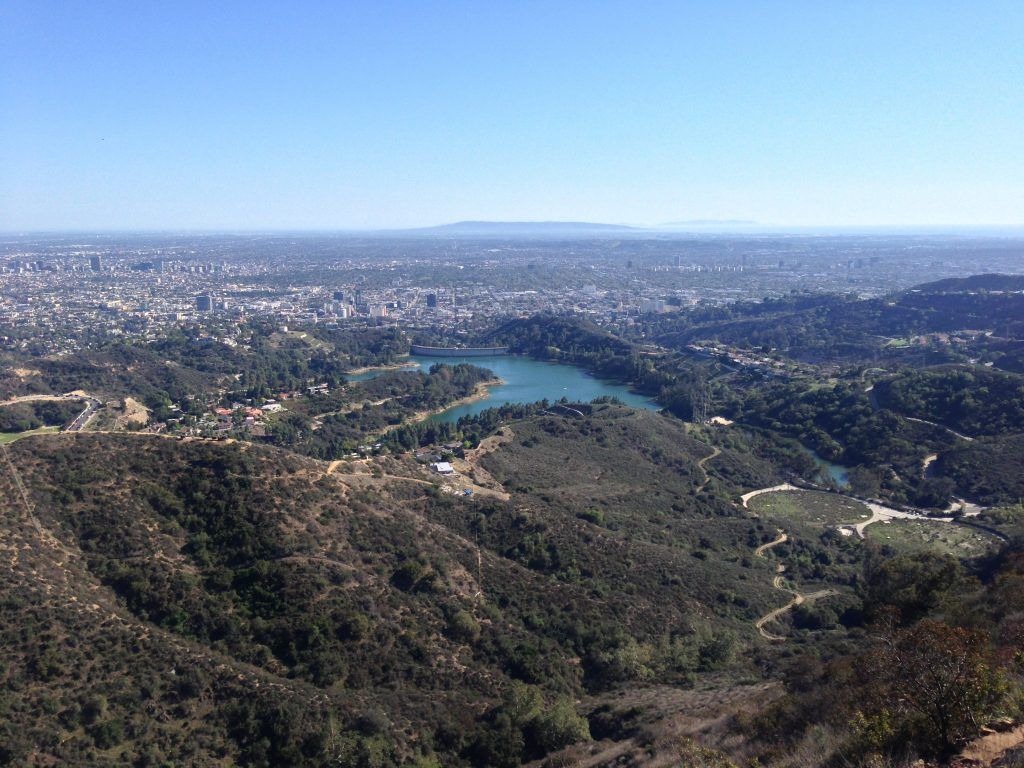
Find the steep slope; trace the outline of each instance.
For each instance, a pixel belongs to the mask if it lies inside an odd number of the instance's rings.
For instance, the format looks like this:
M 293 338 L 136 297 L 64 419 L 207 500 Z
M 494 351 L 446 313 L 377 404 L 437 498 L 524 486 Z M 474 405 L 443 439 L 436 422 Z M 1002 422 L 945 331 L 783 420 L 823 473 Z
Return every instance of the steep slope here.
M 112 765 L 173 761 L 194 764 L 320 764 L 383 765 L 416 763 L 515 765 L 586 736 L 587 726 L 573 711 L 572 698 L 610 686 L 642 683 L 652 675 L 684 683 L 694 672 L 743 665 L 734 652 L 754 635 L 749 619 L 775 598 L 761 564 L 741 562 L 759 528 L 725 500 L 695 491 L 705 478 L 697 463 L 711 451 L 667 419 L 614 407 L 586 421 L 543 416 L 515 424 L 517 438 L 480 461 L 511 491 L 510 501 L 441 494 L 429 470 L 405 458 L 333 466 L 258 446 L 131 435 L 65 435 L 25 439 L 7 448 L 10 461 L 0 465 L 2 626 L 6 761 L 13 764 Z M 553 455 L 564 455 L 562 483 L 542 471 Z M 508 716 L 524 695 L 533 703 L 527 715 Z

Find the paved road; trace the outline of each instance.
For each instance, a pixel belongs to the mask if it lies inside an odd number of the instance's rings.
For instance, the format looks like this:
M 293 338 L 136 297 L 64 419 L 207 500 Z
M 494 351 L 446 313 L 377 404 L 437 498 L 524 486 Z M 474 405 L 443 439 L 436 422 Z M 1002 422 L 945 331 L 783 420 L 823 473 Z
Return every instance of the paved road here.
M 98 399 L 89 396 L 86 400 L 86 407 L 64 431 L 69 432 L 76 432 L 81 431 L 102 404 Z

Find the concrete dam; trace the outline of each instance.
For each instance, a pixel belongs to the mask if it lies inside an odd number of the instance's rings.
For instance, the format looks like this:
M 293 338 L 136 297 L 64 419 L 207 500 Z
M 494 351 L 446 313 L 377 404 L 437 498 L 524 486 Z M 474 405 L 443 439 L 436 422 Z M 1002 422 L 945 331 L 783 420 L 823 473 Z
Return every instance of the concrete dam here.
M 411 355 L 442 357 L 478 357 L 504 355 L 508 352 L 508 346 L 462 348 L 458 347 L 437 347 L 412 344 L 411 349 Z

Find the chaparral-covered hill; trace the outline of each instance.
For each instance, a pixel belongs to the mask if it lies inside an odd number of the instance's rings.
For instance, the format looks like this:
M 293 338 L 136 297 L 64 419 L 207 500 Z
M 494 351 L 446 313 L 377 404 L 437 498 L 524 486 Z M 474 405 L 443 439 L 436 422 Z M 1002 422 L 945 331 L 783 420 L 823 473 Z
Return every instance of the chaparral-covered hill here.
M 326 764 L 340 755 L 358 765 L 438 760 L 443 765 L 516 764 L 586 737 L 588 724 L 576 710 L 582 697 L 655 679 L 685 686 L 700 672 L 758 676 L 745 650 L 756 641 L 752 621 L 784 600 L 771 586 L 770 565 L 750 554 L 776 532 L 735 504 L 727 491 L 709 492 L 700 461 L 712 451 L 673 420 L 616 406 L 598 406 L 592 415 L 539 415 L 511 425 L 476 470 L 491 476 L 472 498 L 443 493 L 430 470 L 405 457 L 329 464 L 246 443 L 170 439 L 149 435 L 51 435 L 12 443 L 1 471 L 3 568 L 4 740 L 8 762 L 74 765 L 177 762 L 193 764 Z M 515 697 L 533 700 L 533 714 L 508 714 Z

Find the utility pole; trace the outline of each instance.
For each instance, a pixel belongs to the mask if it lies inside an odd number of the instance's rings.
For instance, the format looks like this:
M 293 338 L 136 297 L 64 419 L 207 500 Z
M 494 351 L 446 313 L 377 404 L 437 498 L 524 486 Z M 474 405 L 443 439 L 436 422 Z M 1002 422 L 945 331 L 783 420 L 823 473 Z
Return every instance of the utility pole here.
M 692 422 L 700 424 L 704 424 L 708 423 L 710 416 L 710 382 L 702 377 L 694 386 L 691 394 L 692 412 Z

